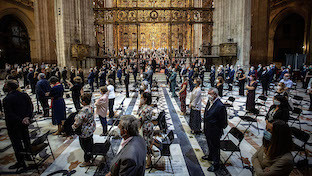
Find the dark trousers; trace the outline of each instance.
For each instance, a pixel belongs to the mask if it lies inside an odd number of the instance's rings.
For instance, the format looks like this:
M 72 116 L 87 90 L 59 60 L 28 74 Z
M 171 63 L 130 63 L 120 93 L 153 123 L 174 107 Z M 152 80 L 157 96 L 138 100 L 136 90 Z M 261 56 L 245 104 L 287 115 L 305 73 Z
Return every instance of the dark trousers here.
M 91 91 L 94 92 L 94 84 L 92 83 L 95 83 L 90 81 L 89 84 L 91 88 Z
M 44 115 L 42 116 L 47 117 L 49 116 L 49 109 L 48 98 L 44 97 L 39 97 L 38 99 L 43 109 Z
M 93 144 L 94 144 L 93 139 L 93 135 L 89 136 L 91 137 L 83 138 L 79 137 L 79 139 L 80 145 L 82 149 L 84 152 L 84 160 L 85 162 L 89 162 L 92 158 L 92 155 L 91 155 L 87 153 L 92 152 Z
M 263 95 L 267 95 L 268 90 L 268 86 L 269 87 L 267 82 L 263 83 L 265 82 L 262 82 L 262 93 Z
M 193 90 L 195 86 L 192 79 L 189 79 L 190 91 L 192 91 Z
M 27 151 L 29 148 L 30 150 L 30 140 L 28 128 L 29 127 L 23 126 L 12 129 L 8 129 L 8 134 L 10 138 L 15 154 L 17 162 L 23 164 L 25 163 L 24 155 L 20 153 Z
M 232 91 L 233 90 L 233 86 L 232 83 L 233 85 L 233 80 L 230 80 L 228 83 L 229 91 Z
M 99 117 L 103 130 L 103 134 L 107 133 L 107 121 L 106 117 L 103 117 L 99 115 Z
M 109 99 L 109 117 L 112 118 L 114 117 L 114 109 L 113 111 L 114 104 L 114 100 L 116 99 Z
M 215 125 L 207 123 L 206 125 L 205 123 L 205 127 L 204 131 L 206 138 L 209 150 L 209 158 L 213 161 L 213 165 L 216 166 L 218 166 L 220 161 L 220 139 L 222 135 L 222 129 L 221 129 Z
M 75 108 L 77 112 L 81 109 L 80 102 L 80 96 L 72 96 L 73 101 Z
M 239 81 L 239 95 L 245 96 L 244 95 L 244 89 L 245 81 Z
M 31 91 L 34 95 L 35 92 L 35 83 L 30 83 Z
M 135 84 L 137 82 L 136 75 L 132 75 L 134 76 L 134 78 Z
M 95 78 L 95 82 L 97 90 L 99 87 L 99 83 L 98 78 Z
M 129 84 L 125 84 L 126 90 L 126 96 L 128 99 L 129 95 Z
M 211 87 L 215 87 L 215 79 L 210 79 L 210 81 Z

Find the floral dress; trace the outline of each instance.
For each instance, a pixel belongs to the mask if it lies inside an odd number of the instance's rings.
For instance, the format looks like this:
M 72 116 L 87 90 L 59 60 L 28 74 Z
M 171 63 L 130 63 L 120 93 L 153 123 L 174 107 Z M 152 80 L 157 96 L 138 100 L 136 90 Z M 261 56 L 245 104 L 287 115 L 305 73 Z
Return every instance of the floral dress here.
M 94 110 L 90 105 L 88 106 L 84 106 L 75 117 L 75 121 L 73 125 L 74 129 L 78 128 L 81 124 L 82 126 L 82 134 L 78 137 L 85 138 L 92 136 L 96 128 L 96 126 L 94 118 Z
M 153 109 L 152 106 L 148 105 L 144 105 L 139 109 L 139 113 L 140 120 L 142 124 L 143 137 L 145 140 L 148 147 L 148 152 L 150 152 L 150 149 L 153 142 L 153 130 L 154 124 L 152 122 L 152 113 Z

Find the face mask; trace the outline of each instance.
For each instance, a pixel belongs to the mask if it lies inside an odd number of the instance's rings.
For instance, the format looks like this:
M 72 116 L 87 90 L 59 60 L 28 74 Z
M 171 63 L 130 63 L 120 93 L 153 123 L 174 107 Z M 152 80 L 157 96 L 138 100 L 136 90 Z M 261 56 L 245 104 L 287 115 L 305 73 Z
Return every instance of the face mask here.
M 273 104 L 278 106 L 279 104 L 280 106 L 280 102 L 276 100 L 273 100 Z
M 216 83 L 219 83 L 219 80 L 216 80 Z
M 265 130 L 264 131 L 263 135 L 266 140 L 270 141 L 272 137 L 272 135 L 269 131 Z
M 212 97 L 209 93 L 208 96 L 208 100 L 211 101 L 213 100 L 213 95 Z
M 277 90 L 280 90 L 281 88 L 281 86 L 277 86 Z

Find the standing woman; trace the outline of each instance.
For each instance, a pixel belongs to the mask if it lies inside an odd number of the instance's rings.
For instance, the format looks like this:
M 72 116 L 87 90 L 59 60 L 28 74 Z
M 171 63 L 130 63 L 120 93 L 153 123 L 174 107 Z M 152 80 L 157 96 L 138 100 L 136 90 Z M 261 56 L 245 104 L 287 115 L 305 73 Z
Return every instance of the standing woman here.
M 109 107 L 109 118 L 113 118 L 114 116 L 114 107 L 113 109 L 114 105 L 115 96 L 114 87 L 114 83 L 113 79 L 109 78 L 107 83 L 108 85 L 107 87 L 108 91 Z
M 70 82 L 73 84 L 75 84 L 74 79 L 76 77 L 76 73 L 75 68 L 72 67 L 71 69 L 70 76 Z
M 221 98 L 223 95 L 223 90 L 224 80 L 222 76 L 218 76 L 216 82 L 216 87 L 218 90 L 218 94 Z
M 189 109 L 190 107 L 190 120 L 189 124 L 191 129 L 191 133 L 194 134 L 200 133 L 201 131 L 201 99 L 202 101 L 201 94 L 201 87 L 200 89 L 201 82 L 200 78 L 196 78 L 194 81 L 194 83 L 195 87 L 191 93 L 190 100 Z
M 244 89 L 245 81 L 246 77 L 242 68 L 239 68 L 239 70 L 236 77 L 237 77 L 237 78 L 239 82 L 239 95 L 244 96 Z
M 51 97 L 52 111 L 52 121 L 53 125 L 58 125 L 58 129 L 57 132 L 54 133 L 54 135 L 60 135 L 61 133 L 61 129 L 63 121 L 66 119 L 66 109 L 65 102 L 63 98 L 64 90 L 62 83 L 61 85 L 58 78 L 54 76 L 52 76 L 49 80 L 50 84 L 52 84 L 52 86 L 51 90 L 47 95 Z
M 72 97 L 75 108 L 77 112 L 81 109 L 80 102 L 80 97 L 83 92 L 83 86 L 81 77 L 77 76 L 73 79 L 74 84 L 72 84 L 69 82 L 68 82 L 70 86 L 70 90 L 72 91 Z
M 82 149 L 84 152 L 84 162 L 80 164 L 80 167 L 85 167 L 91 165 L 92 155 L 89 153 L 92 152 L 93 144 L 93 134 L 96 128 L 96 126 L 94 118 L 94 111 L 92 107 L 90 106 L 91 100 L 92 95 L 89 93 L 83 93 L 81 97 L 81 102 L 83 106 L 83 107 L 75 117 L 75 121 L 72 127 L 74 130 L 81 126 L 81 134 L 79 135 L 79 139 L 80 145 Z
M 186 115 L 186 104 L 187 88 L 187 82 L 186 77 L 184 74 L 182 81 L 183 79 L 183 82 L 181 86 L 181 90 L 179 92 L 180 99 L 181 105 L 181 115 Z
M 100 87 L 100 89 L 101 97 L 95 102 L 96 110 L 96 114 L 99 115 L 99 119 L 100 119 L 103 130 L 102 134 L 99 136 L 102 136 L 106 135 L 107 131 L 107 121 L 106 116 L 107 118 L 108 100 L 108 91 L 107 86 L 103 86 L 105 87 Z
M 151 105 L 152 101 L 152 97 L 150 93 L 146 92 L 144 92 L 142 98 L 142 103 L 138 111 L 138 113 L 140 120 L 143 133 L 143 137 L 146 143 L 147 149 L 147 157 L 146 168 L 149 168 L 151 165 L 151 159 L 153 140 L 153 128 L 154 126 L 152 122 L 152 114 L 153 108 Z
M 247 109 L 247 111 L 251 111 L 255 110 L 255 99 L 257 84 L 256 78 L 254 74 L 252 74 L 251 76 L 250 74 L 249 80 L 250 80 L 248 85 L 246 86 L 247 92 L 246 111 Z

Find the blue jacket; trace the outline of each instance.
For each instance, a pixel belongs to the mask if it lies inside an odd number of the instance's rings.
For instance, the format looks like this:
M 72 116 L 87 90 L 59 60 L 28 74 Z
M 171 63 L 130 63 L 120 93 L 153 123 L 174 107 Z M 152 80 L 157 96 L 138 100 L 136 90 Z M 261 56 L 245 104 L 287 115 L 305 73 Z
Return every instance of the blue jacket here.
M 36 94 L 38 98 L 43 97 L 45 97 L 45 93 L 50 92 L 51 88 L 49 83 L 46 79 L 42 79 L 38 81 L 36 85 Z
M 122 76 L 122 70 L 120 68 L 117 72 L 117 78 L 121 78 Z
M 235 75 L 235 70 L 233 68 L 229 73 L 229 80 L 232 80 L 233 82 Z
M 90 72 L 89 76 L 88 77 L 88 82 L 92 82 L 90 83 L 94 82 L 95 75 L 94 72 Z
M 207 130 L 209 124 L 210 125 L 214 125 L 219 128 L 222 129 L 224 129 L 227 125 L 227 113 L 226 109 L 224 105 L 220 100 L 221 99 L 217 99 L 214 103 L 210 109 L 208 109 L 210 105 L 210 102 L 207 103 L 204 114 L 204 130 Z
M 189 72 L 188 77 L 190 80 L 193 78 L 194 70 L 192 68 Z

